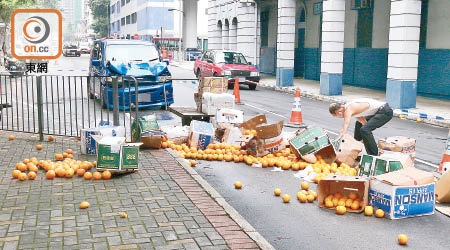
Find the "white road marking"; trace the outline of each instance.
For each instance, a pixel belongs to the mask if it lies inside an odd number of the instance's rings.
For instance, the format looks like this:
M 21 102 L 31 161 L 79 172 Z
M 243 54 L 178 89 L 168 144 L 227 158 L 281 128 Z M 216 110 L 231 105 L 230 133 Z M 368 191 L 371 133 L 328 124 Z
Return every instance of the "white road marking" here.
M 247 103 L 244 104 L 244 105 L 263 111 L 267 113 L 269 113 L 283 118 L 288 119 L 286 116 L 280 115 L 270 111 L 254 106 Z M 415 160 L 420 163 L 424 164 L 431 167 L 438 168 L 439 168 L 439 166 L 429 162 L 416 158 Z M 334 135 L 338 135 L 338 133 L 324 129 L 326 132 Z

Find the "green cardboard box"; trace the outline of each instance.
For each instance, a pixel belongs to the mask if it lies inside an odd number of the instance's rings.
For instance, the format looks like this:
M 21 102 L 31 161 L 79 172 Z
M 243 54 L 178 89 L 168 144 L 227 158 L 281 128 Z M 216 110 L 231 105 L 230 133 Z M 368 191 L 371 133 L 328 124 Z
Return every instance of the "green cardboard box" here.
M 140 141 L 142 133 L 144 133 L 154 131 L 160 131 L 159 124 L 158 126 L 156 115 L 153 114 L 151 115 L 144 116 L 134 120 L 132 126 L 131 130 L 132 140 L 133 142 L 137 142 Z
M 295 154 L 299 157 L 304 156 L 310 154 L 320 155 L 327 163 L 331 164 L 336 158 L 336 151 L 334 146 L 332 142 L 324 130 L 318 127 L 312 127 L 314 128 L 309 128 L 302 131 L 295 137 L 289 141 L 289 143 Z
M 124 171 L 134 170 L 138 170 L 139 166 L 139 147 L 143 143 L 125 143 L 125 137 L 104 137 L 93 135 L 93 137 L 96 141 L 98 145 L 97 156 L 97 164 L 96 168 L 101 170 Z
M 359 176 L 375 176 L 387 173 L 396 171 L 413 166 L 413 162 L 409 156 L 398 154 L 390 154 L 388 155 L 377 156 L 367 155 L 363 155 L 360 162 Z
M 121 165 L 120 169 L 123 170 L 138 170 L 139 166 L 139 147 L 142 143 L 127 143 L 121 146 L 121 158 L 120 156 L 121 162 L 120 166 Z

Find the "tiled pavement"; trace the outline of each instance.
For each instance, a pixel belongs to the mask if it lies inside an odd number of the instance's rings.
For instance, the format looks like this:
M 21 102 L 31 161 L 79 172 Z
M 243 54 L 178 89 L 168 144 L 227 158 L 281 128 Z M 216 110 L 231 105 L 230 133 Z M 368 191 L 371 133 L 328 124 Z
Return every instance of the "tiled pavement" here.
M 0 131 L 0 249 L 230 249 L 258 248 L 255 243 L 196 182 L 174 159 L 168 152 L 163 150 L 141 151 L 140 160 L 142 170 L 132 174 L 113 176 L 112 180 L 88 181 L 81 178 L 46 180 L 41 169 L 35 181 L 19 181 L 11 178 L 11 171 L 15 168 L 15 164 L 25 158 L 36 157 L 40 159 L 53 159 L 54 155 L 68 148 L 74 149 L 75 159 L 86 160 L 96 160 L 93 156 L 79 155 L 79 144 L 74 138 L 57 137 L 55 142 L 39 142 L 37 136 L 17 133 L 15 141 L 8 141 L 9 132 Z M 89 201 L 91 205 L 86 211 L 78 208 L 82 201 Z M 41 152 L 35 149 L 35 144 L 42 144 L 44 148 Z M 129 218 L 120 218 L 120 212 L 126 212 Z

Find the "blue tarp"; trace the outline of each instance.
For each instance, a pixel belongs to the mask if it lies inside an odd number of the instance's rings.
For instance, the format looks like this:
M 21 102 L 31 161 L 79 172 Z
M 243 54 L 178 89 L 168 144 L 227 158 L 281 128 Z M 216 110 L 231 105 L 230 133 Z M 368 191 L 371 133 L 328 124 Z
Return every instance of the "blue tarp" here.
M 167 64 L 163 62 L 162 63 L 160 62 L 155 64 L 149 63 L 132 63 L 114 62 L 110 62 L 110 67 L 108 68 L 112 71 L 121 75 L 127 75 L 139 77 L 146 76 L 157 76 L 162 74 L 168 71 Z

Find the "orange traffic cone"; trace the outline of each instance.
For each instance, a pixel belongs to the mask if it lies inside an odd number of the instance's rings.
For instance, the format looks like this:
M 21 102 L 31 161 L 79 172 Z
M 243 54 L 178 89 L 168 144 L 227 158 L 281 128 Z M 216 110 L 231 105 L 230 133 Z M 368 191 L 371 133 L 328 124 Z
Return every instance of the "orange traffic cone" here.
M 450 132 L 449 130 L 449 135 L 447 140 L 446 149 L 443 155 L 443 157 L 438 170 L 439 173 L 442 173 L 448 170 L 450 163 Z M 443 169 L 446 168 L 448 169 Z M 444 166 L 445 164 L 445 168 Z
M 291 113 L 291 117 L 289 123 L 285 125 L 287 126 L 290 127 L 305 127 L 307 126 L 303 123 L 302 116 L 301 106 L 300 93 L 300 88 L 297 88 L 296 90 L 294 102 L 293 107 Z
M 237 104 L 241 104 L 240 99 L 239 81 L 239 78 L 237 77 L 235 77 L 235 83 L 233 91 L 233 95 L 235 96 L 235 103 Z

